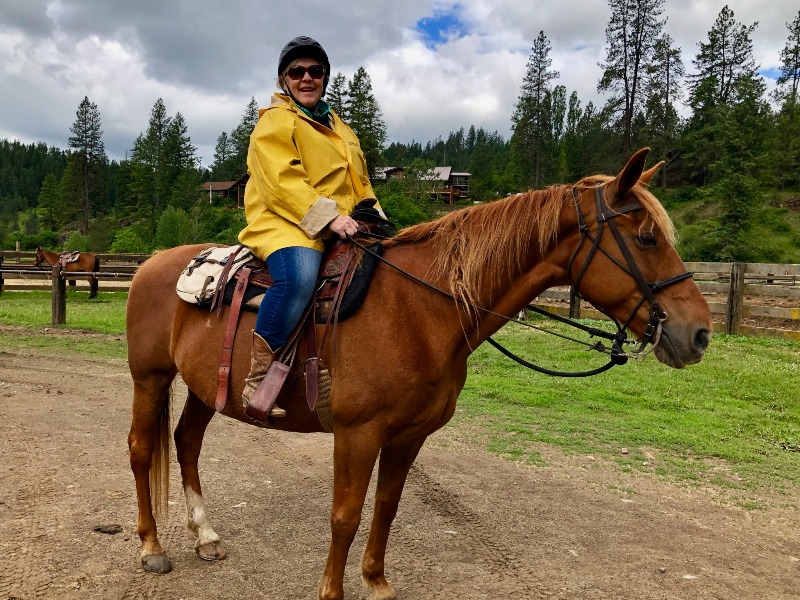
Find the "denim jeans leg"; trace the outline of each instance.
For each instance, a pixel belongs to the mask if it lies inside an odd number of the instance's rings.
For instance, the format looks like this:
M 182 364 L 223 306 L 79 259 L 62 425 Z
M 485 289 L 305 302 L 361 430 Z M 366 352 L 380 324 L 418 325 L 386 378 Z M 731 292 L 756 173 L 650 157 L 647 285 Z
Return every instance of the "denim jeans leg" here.
M 323 254 L 315 249 L 300 247 L 288 247 L 276 251 L 269 255 L 266 261 L 275 284 L 266 291 L 260 306 L 256 322 L 255 331 L 265 339 L 273 350 L 284 344 L 299 320 L 314 291 Z

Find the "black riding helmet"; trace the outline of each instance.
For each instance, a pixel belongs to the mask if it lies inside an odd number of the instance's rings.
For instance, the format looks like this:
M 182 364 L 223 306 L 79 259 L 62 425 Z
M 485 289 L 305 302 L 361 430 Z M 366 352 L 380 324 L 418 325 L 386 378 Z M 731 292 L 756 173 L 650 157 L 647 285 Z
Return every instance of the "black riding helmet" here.
M 285 45 L 280 54 L 278 69 L 278 77 L 282 76 L 287 65 L 297 58 L 308 57 L 318 60 L 323 67 L 325 71 L 323 86 L 323 94 L 324 94 L 329 80 L 330 72 L 330 63 L 327 55 L 324 49 L 317 41 L 310 37 L 306 36 L 298 36 L 291 40 Z

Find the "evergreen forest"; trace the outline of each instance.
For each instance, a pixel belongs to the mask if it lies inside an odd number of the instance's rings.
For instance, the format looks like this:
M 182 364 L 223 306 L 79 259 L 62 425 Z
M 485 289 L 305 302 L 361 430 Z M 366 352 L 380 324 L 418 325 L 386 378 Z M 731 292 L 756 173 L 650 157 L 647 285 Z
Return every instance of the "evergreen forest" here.
M 339 71 L 331 77 L 326 99 L 358 135 L 370 167 L 403 166 L 405 177 L 375 187 L 386 214 L 401 227 L 432 218 L 446 208 L 431 199 L 427 177 L 434 166 L 446 165 L 470 173 L 470 201 L 487 201 L 532 188 L 572 182 L 592 173 L 615 174 L 635 149 L 650 146 L 651 161 L 666 161 L 652 189 L 665 205 L 680 231 L 679 250 L 684 260 L 800 263 L 800 11 L 787 24 L 776 84 L 770 93 L 754 57 L 753 34 L 759 23 L 741 23 L 727 5 L 720 10 L 705 39 L 698 40 L 692 66 L 682 64 L 681 50 L 666 32 L 665 0 L 609 0 L 611 15 L 606 27 L 605 59 L 597 89 L 604 103 L 596 105 L 558 83 L 560 74 L 552 68 L 551 43 L 543 30 L 533 42 L 511 119 L 511 139 L 472 124 L 430 141 L 387 144 L 388 132 L 367 71 L 362 66 L 349 78 Z M 181 112 L 171 113 L 161 98 L 154 101 L 145 130 L 135 137 L 124 160 L 109 160 L 104 150 L 101 110 L 86 96 L 77 108 L 75 121 L 70 125 L 67 149 L 0 139 L 0 249 L 33 249 L 38 245 L 55 250 L 140 253 L 198 241 L 234 244 L 245 217 L 230 198 L 209 197 L 202 182 L 239 180 L 245 173 L 249 136 L 258 118 L 258 103 L 251 97 L 238 124 L 217 138 L 212 165 L 202 169 Z

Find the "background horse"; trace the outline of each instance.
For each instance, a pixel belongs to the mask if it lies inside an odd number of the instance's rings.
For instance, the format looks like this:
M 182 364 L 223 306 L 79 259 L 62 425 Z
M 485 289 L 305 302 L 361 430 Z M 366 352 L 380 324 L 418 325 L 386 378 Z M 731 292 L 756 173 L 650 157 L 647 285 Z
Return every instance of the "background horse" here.
M 95 272 L 99 271 L 100 262 L 98 257 L 91 253 L 87 252 L 80 252 L 76 260 L 65 263 L 64 270 L 68 272 Z M 72 253 L 67 252 L 59 254 L 37 247 L 35 259 L 35 266 L 39 267 L 45 262 L 52 266 L 58 262 L 61 256 L 68 256 Z M 98 290 L 98 278 L 92 275 L 87 276 L 90 286 L 89 299 L 93 298 L 97 296 Z
M 476 307 L 512 317 L 546 288 L 577 283 L 582 297 L 629 327 L 638 336 L 656 343 L 655 354 L 660 361 L 677 369 L 701 360 L 710 338 L 711 317 L 707 304 L 674 249 L 674 229 L 664 209 L 645 187 L 659 165 L 644 173 L 645 148 L 634 155 L 616 178 L 597 175 L 572 185 L 534 191 L 465 209 L 400 232 L 387 246 L 384 257 L 403 270 L 454 295 L 448 298 L 380 262 L 363 306 L 335 330 L 335 354 L 328 343 L 323 355 L 332 375 L 331 401 L 334 437 L 331 542 L 318 593 L 320 600 L 343 599 L 343 577 L 349 549 L 359 526 L 365 497 L 376 460 L 379 464 L 373 518 L 360 570 L 372 600 L 395 599 L 395 592 L 384 576 L 384 559 L 389 533 L 410 467 L 427 437 L 450 420 L 467 375 L 467 360 L 472 351 L 505 323 L 505 319 Z M 174 289 L 180 273 L 204 246 L 185 246 L 160 252 L 143 264 L 131 283 L 127 316 L 127 341 L 134 391 L 129 445 L 138 501 L 138 533 L 142 541 L 141 563 L 146 571 L 164 573 L 172 566 L 159 542 L 154 514 L 166 508 L 169 459 L 169 394 L 173 378 L 179 373 L 190 391 L 174 435 L 188 512 L 188 529 L 196 535 L 195 552 L 206 561 L 226 558 L 225 546 L 207 518 L 198 472 L 198 459 L 205 430 L 212 417 L 227 310 L 219 317 L 179 299 Z M 247 312 L 241 318 L 224 415 L 246 422 L 240 396 L 250 365 L 250 339 L 256 315 Z M 319 421 L 306 405 L 301 376 L 293 376 L 279 402 L 289 413 L 268 427 L 299 432 L 321 432 Z M 295 364 L 304 363 L 302 345 Z

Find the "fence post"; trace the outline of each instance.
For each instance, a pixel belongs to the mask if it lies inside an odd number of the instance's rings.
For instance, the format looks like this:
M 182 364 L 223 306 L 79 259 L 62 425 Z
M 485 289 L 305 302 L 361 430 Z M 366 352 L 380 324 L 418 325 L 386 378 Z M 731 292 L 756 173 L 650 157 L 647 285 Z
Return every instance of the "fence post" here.
M 573 319 L 580 319 L 580 305 L 581 301 L 576 291 L 573 286 L 570 286 L 569 296 L 570 300 L 569 313 L 569 317 Z
M 742 312 L 743 302 L 744 278 L 746 267 L 746 263 L 738 262 L 733 262 L 731 266 L 730 279 L 730 283 L 726 308 L 726 334 L 739 334 L 741 327 Z
M 3 258 L 4 257 L 0 256 L 0 294 L 1 294 L 3 290 L 4 282 L 2 270 L 3 264 Z
M 52 295 L 52 325 L 60 325 L 66 323 L 66 284 L 65 280 L 61 275 L 62 268 L 60 264 L 56 263 L 52 268 L 51 273 Z

